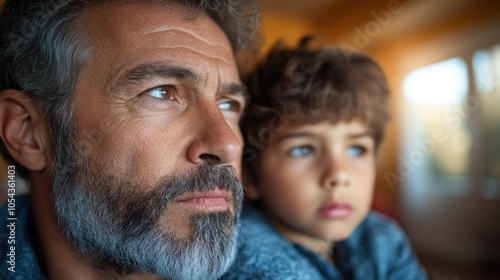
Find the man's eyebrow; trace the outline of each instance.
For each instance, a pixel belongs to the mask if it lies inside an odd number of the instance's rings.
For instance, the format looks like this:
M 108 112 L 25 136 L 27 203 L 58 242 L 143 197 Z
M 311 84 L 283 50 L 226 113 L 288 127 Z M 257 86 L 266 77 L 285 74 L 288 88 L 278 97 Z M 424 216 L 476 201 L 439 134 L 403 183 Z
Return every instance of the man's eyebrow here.
M 186 80 L 195 83 L 199 77 L 191 70 L 187 68 L 160 63 L 154 63 L 152 64 L 141 64 L 133 68 L 126 72 L 123 76 L 119 78 L 114 88 L 122 88 L 127 86 L 140 84 L 153 78 L 159 77 L 162 78 L 174 78 L 180 80 Z
M 223 85 L 220 90 L 221 93 L 228 95 L 239 96 L 243 96 L 245 99 L 245 101 L 248 101 L 249 97 L 246 86 L 244 84 L 240 83 L 228 83 L 230 84 Z

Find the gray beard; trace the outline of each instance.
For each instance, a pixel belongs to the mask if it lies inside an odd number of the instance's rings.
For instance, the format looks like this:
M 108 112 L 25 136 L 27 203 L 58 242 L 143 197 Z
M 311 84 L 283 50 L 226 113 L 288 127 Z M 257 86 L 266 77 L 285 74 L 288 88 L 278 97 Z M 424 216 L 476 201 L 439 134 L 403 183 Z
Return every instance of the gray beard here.
M 69 130 L 64 140 L 64 145 L 56 145 L 55 155 L 53 199 L 55 212 L 68 239 L 79 253 L 95 267 L 121 275 L 126 275 L 132 272 L 152 273 L 168 279 L 217 279 L 228 269 L 235 257 L 237 233 L 237 225 L 243 197 L 243 188 L 232 167 L 206 164 L 189 173 L 162 178 L 153 188 L 146 186 L 134 186 L 127 182 L 126 178 L 118 178 L 104 172 L 94 163 L 80 155 L 75 147 L 73 134 L 75 130 Z M 198 214 L 190 217 L 191 236 L 187 238 L 180 238 L 160 227 L 159 222 L 162 215 L 171 203 L 179 196 L 188 192 L 213 190 L 218 186 L 233 193 L 235 217 L 228 211 Z

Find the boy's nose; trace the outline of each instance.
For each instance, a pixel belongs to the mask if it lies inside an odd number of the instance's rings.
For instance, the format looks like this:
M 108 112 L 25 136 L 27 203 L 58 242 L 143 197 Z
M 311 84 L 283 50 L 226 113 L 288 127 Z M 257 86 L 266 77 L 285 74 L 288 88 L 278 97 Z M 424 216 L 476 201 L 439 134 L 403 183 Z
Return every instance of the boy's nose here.
M 350 176 L 347 167 L 341 161 L 337 160 L 336 161 L 332 161 L 332 163 L 327 165 L 322 180 L 321 184 L 323 188 L 329 188 L 345 186 L 349 186 L 350 182 Z

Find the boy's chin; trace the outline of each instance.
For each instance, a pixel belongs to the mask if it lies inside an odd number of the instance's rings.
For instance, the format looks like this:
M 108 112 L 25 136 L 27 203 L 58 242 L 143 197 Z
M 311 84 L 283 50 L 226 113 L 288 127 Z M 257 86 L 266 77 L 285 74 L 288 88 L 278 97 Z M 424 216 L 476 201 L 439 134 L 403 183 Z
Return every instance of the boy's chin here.
M 352 230 L 350 233 L 342 234 L 337 234 L 333 236 L 329 236 L 326 238 L 324 238 L 330 242 L 335 243 L 344 241 L 349 238 L 352 232 Z
M 342 229 L 337 228 L 333 230 L 331 229 L 326 233 L 319 238 L 323 239 L 334 243 L 344 241 L 349 238 L 356 228 L 357 226 L 356 224 L 355 226 L 342 228 Z

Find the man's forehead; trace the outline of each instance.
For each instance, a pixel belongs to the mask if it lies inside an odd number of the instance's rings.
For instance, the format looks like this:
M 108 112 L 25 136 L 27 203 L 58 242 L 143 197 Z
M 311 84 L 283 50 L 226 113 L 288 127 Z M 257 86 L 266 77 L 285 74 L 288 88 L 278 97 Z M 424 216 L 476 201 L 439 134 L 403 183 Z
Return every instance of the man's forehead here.
M 98 6 L 90 7 L 84 11 L 82 18 L 83 29 L 91 41 L 93 53 L 87 64 L 91 72 L 98 72 L 99 79 L 105 79 L 104 83 L 108 85 L 120 83 L 119 78 L 138 65 L 165 63 L 190 69 L 204 79 L 220 79 L 220 82 L 233 82 L 239 78 L 233 53 L 229 42 L 224 32 L 211 18 L 203 14 L 199 14 L 194 18 L 186 18 L 195 13 L 180 5 L 161 5 L 143 1 L 135 3 L 114 2 Z
M 151 45 L 160 40 L 162 36 L 168 36 L 172 45 L 190 45 L 196 48 L 203 48 L 215 55 L 230 48 L 229 41 L 220 27 L 209 17 L 203 13 L 197 12 L 178 4 L 157 4 L 146 1 L 136 2 L 113 2 L 102 4 L 85 9 L 82 18 L 85 30 L 100 39 L 104 38 L 111 43 L 119 45 L 125 44 L 133 38 L 142 37 L 144 46 Z

